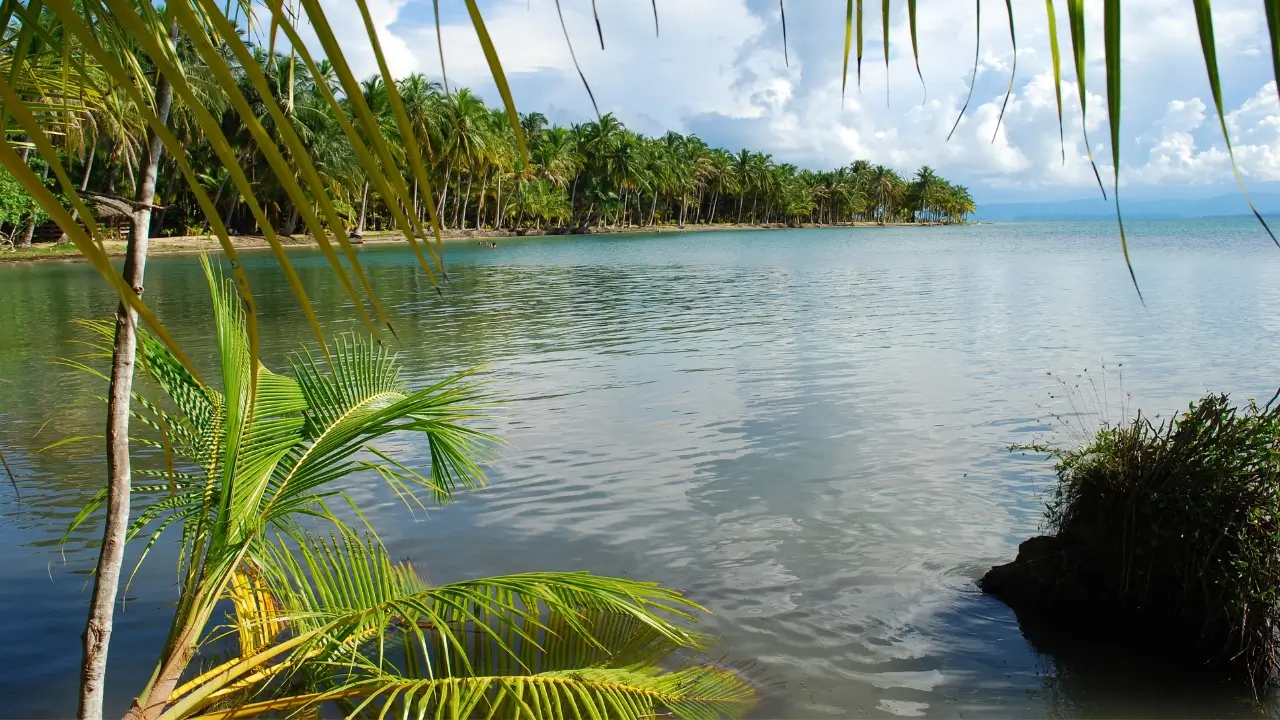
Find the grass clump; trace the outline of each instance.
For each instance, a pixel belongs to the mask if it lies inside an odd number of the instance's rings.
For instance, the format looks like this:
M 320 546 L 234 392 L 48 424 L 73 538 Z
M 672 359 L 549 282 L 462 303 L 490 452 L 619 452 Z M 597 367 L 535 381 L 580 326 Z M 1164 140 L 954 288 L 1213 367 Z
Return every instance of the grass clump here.
M 1246 407 L 1232 407 L 1226 395 L 1211 395 L 1190 404 L 1186 411 L 1157 424 L 1140 412 L 1129 422 L 1105 426 L 1083 445 L 1074 449 L 1043 448 L 1056 462 L 1058 482 L 1047 505 L 1047 525 L 1072 560 L 1058 564 L 1058 587 L 1086 588 L 1089 599 L 1144 616 L 1159 633 L 1205 664 L 1219 666 L 1250 681 L 1256 690 L 1277 680 L 1277 630 L 1280 625 L 1280 408 L 1251 401 Z

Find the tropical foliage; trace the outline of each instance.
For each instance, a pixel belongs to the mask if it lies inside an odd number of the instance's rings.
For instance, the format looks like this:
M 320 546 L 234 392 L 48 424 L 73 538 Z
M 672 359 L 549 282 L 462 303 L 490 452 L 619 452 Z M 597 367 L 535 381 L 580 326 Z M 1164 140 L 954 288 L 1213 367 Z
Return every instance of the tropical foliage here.
M 350 241 L 369 224 L 400 231 L 432 283 L 443 274 L 439 227 L 677 223 L 712 221 L 777 222 L 962 218 L 972 207 L 962 191 L 926 181 L 924 169 L 908 184 L 887 170 L 847 168 L 854 181 L 805 174 L 743 151 L 727 159 L 679 136 L 604 143 L 604 137 L 621 137 L 621 126 L 606 115 L 580 129 L 588 150 L 578 149 L 575 131 L 527 131 L 539 118 L 520 117 L 476 0 L 463 0 L 506 111 L 507 141 L 484 143 L 484 118 L 494 136 L 506 133 L 473 95 L 449 94 L 443 116 L 413 102 L 436 94 L 425 81 L 392 78 L 366 0 L 355 0 L 379 67 L 378 78 L 361 83 L 353 74 L 319 0 L 292 0 L 268 3 L 172 0 L 163 6 L 119 0 L 17 0 L 0 5 L 0 164 L 112 288 L 121 303 L 115 328 L 107 430 L 108 516 L 85 640 L 81 717 L 99 718 L 106 652 L 131 492 L 128 445 L 135 326 L 142 322 L 198 384 L 197 369 L 141 296 L 148 235 L 154 225 L 171 230 L 207 229 L 221 243 L 245 309 L 244 332 L 250 368 L 248 385 L 224 395 L 256 408 L 259 385 L 254 295 L 230 235 L 251 228 L 262 233 L 322 345 L 325 337 L 279 235 L 303 229 L 316 243 L 365 328 L 379 339 L 392 324 Z M 1114 200 L 1120 173 L 1121 1 L 1102 0 L 1101 17 Z M 1192 0 L 1219 126 L 1227 135 L 1210 0 Z M 1065 0 L 1076 86 L 1084 113 L 1087 11 L 1084 0 Z M 123 273 L 113 266 L 102 241 L 104 207 L 133 222 Z M 1275 73 L 1280 80 L 1280 0 L 1264 0 Z M 177 613 L 188 630 L 214 596 L 206 587 Z M 1048 0 L 1049 48 L 1056 79 L 1062 79 L 1054 2 Z M 845 67 L 853 45 L 855 2 L 846 0 Z M 856 2 L 858 73 L 863 55 L 863 2 Z M 28 212 L 11 234 L 24 243 L 38 215 Z M 918 1 L 905 0 L 914 53 Z M 185 666 L 184 651 L 162 658 L 162 670 Z M 171 649 L 191 648 L 198 637 L 171 637 Z M 882 5 L 885 63 L 891 2 Z M 419 697 L 417 686 L 404 686 L 393 698 Z M 614 714 L 631 714 L 634 707 L 613 699 Z M 1006 2 L 1010 34 L 1016 44 L 1012 2 Z M 303 43 L 298 26 L 308 24 L 315 42 Z M 245 42 L 249 36 L 267 38 L 265 50 Z M 669 152 L 674 161 L 652 160 L 652 152 Z M 107 201 L 133 189 L 131 202 Z M 434 247 L 418 242 L 430 233 L 438 239 Z M 234 562 L 213 575 L 237 572 Z M 148 692 L 166 704 L 167 692 Z
M 697 136 L 674 133 L 651 139 L 628 130 L 611 114 L 567 128 L 551 126 L 539 112 L 521 116 L 521 129 L 530 154 L 526 163 L 504 111 L 489 109 L 481 98 L 465 88 L 446 95 L 441 84 L 416 73 L 394 81 L 409 118 L 410 136 L 403 135 L 393 117 L 386 83 L 377 75 L 360 83 L 360 96 L 374 118 L 400 174 L 412 177 L 410 143 L 425 156 L 431 185 L 441 190 L 435 204 L 442 226 L 453 228 L 533 228 L 725 223 L 960 222 L 976 208 L 966 188 L 948 183 L 927 166 L 908 181 L 891 169 L 860 160 L 833 171 L 804 170 L 760 152 L 713 149 Z M 279 138 L 278 121 L 290 124 L 319 173 L 346 229 L 354 234 L 394 227 L 398 210 L 372 188 L 356 148 L 341 126 L 358 122 L 355 109 L 334 77 L 332 64 L 321 60 L 314 73 L 291 63 L 288 56 L 253 47 L 253 60 L 266 80 L 270 98 L 264 98 L 242 67 L 233 68 L 241 92 L 268 136 Z M 215 115 L 249 181 L 249 195 L 233 185 L 229 171 L 183 103 L 176 104 L 171 125 L 220 221 L 235 234 L 261 234 L 263 218 L 283 236 L 300 230 L 301 207 L 282 186 L 243 115 L 213 88 L 200 96 L 202 106 Z M 129 150 L 144 143 L 146 126 L 126 102 L 89 109 L 88 150 L 64 160 L 85 189 L 106 194 L 133 193 L 138 167 Z M 177 162 L 167 157 L 160 165 L 152 234 L 185 234 L 208 229 L 196 191 L 184 184 Z M 426 224 L 428 198 L 415 182 L 411 210 L 418 222 Z M 281 119 L 266 110 L 268 99 L 285 109 Z M 200 73 L 198 58 L 188 58 L 188 73 Z M 263 210 L 260 217 L 249 205 L 250 194 Z M 287 157 L 290 150 L 277 139 L 278 151 Z
M 380 477 L 409 508 L 449 503 L 457 492 L 483 484 L 481 465 L 496 440 L 472 427 L 488 402 L 468 373 L 415 391 L 404 387 L 393 355 L 361 336 L 340 336 L 318 355 L 297 355 L 290 374 L 278 374 L 256 363 L 249 353 L 245 313 L 234 286 L 206 264 L 213 300 L 222 382 L 218 389 L 197 380 L 162 343 L 147 333 L 140 334 L 140 363 L 163 396 L 135 396 L 135 419 L 153 432 L 136 439 L 162 446 L 156 468 L 135 469 L 134 495 L 144 501 L 128 532 L 148 550 L 169 531 L 181 545 L 180 593 L 161 660 L 132 713 L 138 718 L 235 717 L 291 711 L 332 701 L 352 712 L 501 717 L 626 716 L 720 717 L 738 715 L 752 705 L 752 688 L 732 670 L 698 663 L 665 668 L 657 663 L 677 649 L 701 649 L 706 640 L 683 626 L 702 609 L 677 593 L 648 583 L 574 572 L 521 574 L 431 586 L 407 563 L 393 563 L 371 529 L 349 525 L 331 505 L 363 518 L 341 487 L 354 476 Z M 382 440 L 409 435 L 420 437 L 432 458 L 425 474 L 398 462 L 378 447 Z M 232 658 L 198 674 L 193 661 L 202 649 L 218 647 L 221 638 L 234 638 Z M 114 322 L 88 322 L 102 339 L 101 356 L 110 357 Z M 213 619 L 218 602 L 230 599 L 233 613 L 225 625 Z M 80 513 L 77 524 L 92 514 L 105 497 L 105 491 Z

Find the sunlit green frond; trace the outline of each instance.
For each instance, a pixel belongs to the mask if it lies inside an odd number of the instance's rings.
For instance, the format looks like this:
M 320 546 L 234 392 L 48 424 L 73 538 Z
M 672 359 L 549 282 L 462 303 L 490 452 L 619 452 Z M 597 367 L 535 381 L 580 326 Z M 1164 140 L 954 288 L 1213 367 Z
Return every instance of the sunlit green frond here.
M 1062 82 L 1061 71 L 1061 59 L 1057 27 L 1057 18 L 1053 0 L 1046 0 L 1046 6 L 1050 52 L 1054 83 L 1056 107 L 1060 134 L 1060 144 L 1062 159 L 1065 165 L 1065 135 L 1061 86 Z
M 964 116 L 971 101 L 976 83 L 977 74 L 980 55 L 981 25 L 981 0 L 975 0 L 975 24 L 976 30 L 974 60 L 973 69 L 965 101 L 947 137 L 948 142 L 954 134 Z
M 352 684 L 316 697 L 314 701 L 338 698 L 360 698 L 353 704 L 358 712 L 419 716 L 430 714 L 437 717 L 462 718 L 475 716 L 537 718 L 609 718 L 632 719 L 667 717 L 695 720 L 741 717 L 755 703 L 750 687 L 735 672 L 706 665 L 668 673 L 657 673 L 623 669 L 590 669 L 545 673 L 528 676 L 490 676 L 419 680 L 387 677 Z
M 425 672 L 449 675 L 472 672 L 473 646 L 465 634 L 470 631 L 519 664 L 522 642 L 541 647 L 554 620 L 563 633 L 574 633 L 601 647 L 606 639 L 617 641 L 616 633 L 597 639 L 588 621 L 602 613 L 632 620 L 678 647 L 701 648 L 706 640 L 673 622 L 692 619 L 701 608 L 674 591 L 650 583 L 598 576 L 583 572 L 523 574 L 428 586 L 409 565 L 392 563 L 379 543 L 345 534 L 331 539 L 304 537 L 299 544 L 282 541 L 260 557 L 263 577 L 297 629 L 321 631 L 326 642 L 361 642 L 394 626 L 421 649 L 431 650 L 435 638 L 443 639 L 439 664 Z

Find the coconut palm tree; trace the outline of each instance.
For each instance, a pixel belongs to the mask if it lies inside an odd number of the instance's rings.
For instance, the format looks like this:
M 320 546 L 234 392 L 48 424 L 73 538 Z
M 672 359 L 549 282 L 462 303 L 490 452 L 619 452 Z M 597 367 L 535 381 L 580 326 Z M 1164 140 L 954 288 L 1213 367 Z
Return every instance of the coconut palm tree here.
M 134 472 L 154 482 L 133 488 L 145 506 L 129 528 L 129 538 L 145 542 L 141 559 L 167 531 L 180 535 L 179 598 L 161 661 L 129 714 L 141 720 L 193 717 L 231 700 L 239 715 L 292 711 L 336 700 L 398 712 L 495 715 L 558 715 L 557 706 L 613 715 L 622 707 L 630 717 L 666 712 L 678 717 L 737 715 L 751 705 L 751 688 L 733 672 L 701 664 L 673 672 L 659 668 L 656 660 L 678 648 L 700 648 L 704 640 L 673 622 L 701 610 L 677 593 L 646 583 L 574 572 L 525 574 L 430 586 L 409 565 L 392 563 L 375 535 L 354 529 L 331 510 L 342 480 L 359 473 L 381 478 L 410 507 L 449 503 L 457 492 L 483 484 L 481 463 L 496 440 L 472 427 L 488 402 L 466 372 L 417 391 L 405 388 L 393 355 L 361 336 L 342 336 L 323 349 L 321 358 L 305 352 L 294 358 L 291 374 L 278 374 L 258 364 L 249 349 L 247 318 L 234 286 L 205 261 L 219 346 L 221 388 L 200 382 L 163 343 L 143 331 L 138 340 L 143 367 L 163 396 L 136 398 L 137 418 L 163 440 L 174 463 Z M 402 433 L 421 435 L 433 460 L 425 475 L 398 462 L 378 447 L 382 439 Z M 237 634 L 240 649 L 230 660 L 181 683 L 201 646 L 230 630 Z M 213 623 L 214 607 L 229 598 L 236 613 L 229 627 Z M 112 322 L 88 322 L 108 351 L 115 331 Z M 80 523 L 107 497 L 104 489 L 74 521 Z

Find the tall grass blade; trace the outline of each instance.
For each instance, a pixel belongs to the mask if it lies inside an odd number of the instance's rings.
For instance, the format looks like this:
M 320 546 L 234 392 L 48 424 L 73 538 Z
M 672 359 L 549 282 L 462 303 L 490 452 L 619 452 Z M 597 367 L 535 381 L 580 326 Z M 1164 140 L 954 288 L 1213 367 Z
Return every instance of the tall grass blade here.
M 1145 305 L 1136 277 L 1130 257 L 1118 194 L 1118 186 L 1120 162 L 1121 86 L 1121 13 L 1120 0 L 1104 0 L 1104 43 L 1108 106 L 1108 114 L 1113 164 L 1113 194 L 1124 259 L 1136 292 Z
M 843 107 L 847 84 L 847 72 L 849 63 L 853 32 L 853 24 L 854 0 L 847 0 L 845 31 L 845 38 L 843 54 L 843 62 L 841 92 L 841 102 Z
M 404 227 L 407 238 L 424 272 L 435 282 L 432 270 L 418 243 L 417 238 L 427 236 L 416 214 L 403 212 L 402 208 L 396 207 L 394 211 L 398 222 L 402 217 L 409 221 Z M 414 138 L 414 131 L 394 80 L 388 80 L 385 85 L 388 103 L 396 120 L 398 130 L 402 138 Z M 419 146 L 416 142 L 409 141 L 403 143 L 414 178 L 428 198 L 433 197 L 432 185 L 424 165 Z M 435 213 L 434 202 L 426 202 L 427 208 L 436 245 L 433 256 L 436 267 L 445 278 L 442 251 L 442 239 Z M 384 78 L 393 78 L 380 43 L 374 42 L 372 46 L 379 69 Z M 376 37 L 377 32 L 365 0 L 357 0 L 358 5 L 368 34 L 372 38 Z
M 555 0 L 555 4 L 559 20 L 572 61 L 577 72 L 587 92 L 590 99 L 597 118 L 600 119 L 601 115 L 595 98 L 592 90 L 584 74 L 576 57 L 563 15 L 560 0 Z
M 178 67 L 153 37 L 138 40 L 161 71 L 169 77 L 175 92 L 189 108 L 228 170 L 280 260 L 295 292 L 300 292 L 299 298 L 318 338 L 323 337 L 306 295 L 261 207 L 252 197 L 253 189 L 220 129 L 220 123 L 203 108 Z M 241 295 L 250 309 L 254 308 L 251 291 L 228 232 L 190 162 L 183 144 L 147 107 L 139 105 L 150 127 L 160 138 L 184 176 L 230 263 Z M 137 30 L 146 26 L 144 21 L 122 5 L 111 9 L 118 22 Z M 203 24 L 182 4 L 174 4 L 177 21 L 199 30 Z M 117 77 L 126 72 L 109 54 L 102 53 L 98 60 Z M 72 16 L 66 18 L 68 27 L 83 37 L 92 31 Z M 143 100 L 132 84 L 122 84 L 124 91 L 133 96 L 135 104 Z M 256 325 L 250 331 L 250 346 L 257 348 Z M 207 40 L 203 32 L 189 33 L 194 40 Z M 224 68 L 210 66 L 211 71 Z
M 981 0 L 975 0 L 975 47 L 973 71 L 966 99 L 954 124 L 947 137 L 947 142 L 953 136 L 971 101 L 976 83 L 976 77 L 978 69 L 980 54 L 981 22 Z
M 1060 50 L 1057 33 L 1056 14 L 1053 0 L 1046 0 L 1046 5 L 1051 58 L 1054 82 L 1056 106 L 1059 125 L 1061 154 L 1063 163 L 1065 166 L 1065 136 L 1063 116 L 1063 108 L 1061 88 L 1061 65 Z
M 1267 22 L 1273 65 L 1273 75 L 1277 85 L 1277 93 L 1280 97 L 1280 0 L 1263 0 Z
M 784 0 L 779 0 L 779 5 L 784 55 L 784 62 L 788 68 L 789 66 L 788 46 L 787 35 L 787 28 L 786 21 Z
M 605 50 L 605 44 L 603 38 L 602 28 L 597 7 L 596 0 L 591 0 L 593 16 L 599 39 L 601 50 Z
M 920 79 L 924 96 L 922 103 L 927 100 L 927 86 L 924 80 L 919 61 L 919 47 L 917 29 L 917 6 L 918 0 L 907 0 L 909 28 L 913 57 L 919 80 Z
M 439 14 L 439 0 L 433 0 L 434 23 L 437 39 L 437 44 L 441 66 L 441 71 L 442 83 L 447 98 L 451 96 L 451 92 L 448 85 L 443 48 L 442 33 Z
M 1014 14 L 1011 0 L 1006 0 L 1006 5 L 1013 56 L 1010 78 L 1006 94 L 1002 103 L 992 141 L 994 143 L 998 135 L 1008 103 L 1012 93 L 1016 76 L 1017 64 L 1017 41 L 1015 29 Z
M 466 0 L 466 6 L 491 73 L 505 106 L 508 119 L 514 133 L 520 156 L 527 166 L 529 162 L 529 154 L 516 107 L 504 72 L 494 46 L 475 0 Z M 597 28 L 600 22 L 597 15 Z M 601 35 L 602 50 L 603 40 Z
M 1107 197 L 1092 151 L 1087 128 L 1086 45 L 1085 16 L 1084 0 L 1066 0 L 1076 79 L 1076 84 L 1081 110 L 1082 134 L 1088 158 L 1104 201 Z
M 864 36 L 863 32 L 864 12 L 863 4 L 864 0 L 856 0 L 856 34 L 857 38 L 856 53 L 856 72 L 859 91 L 861 90 L 861 68 L 864 51 Z
M 1216 111 L 1220 126 L 1235 178 L 1252 212 L 1276 245 L 1280 248 L 1280 243 L 1254 204 L 1247 190 L 1235 159 L 1229 131 L 1225 118 L 1222 96 L 1221 83 L 1216 55 L 1215 36 L 1213 26 L 1211 2 L 1207 0 L 1193 0 L 1196 16 L 1200 42 Z
M 886 71 L 886 105 L 889 106 L 889 96 L 890 88 L 888 76 L 889 76 L 889 63 L 890 41 L 889 37 L 890 21 L 890 0 L 882 0 L 882 30 L 883 52 Z

